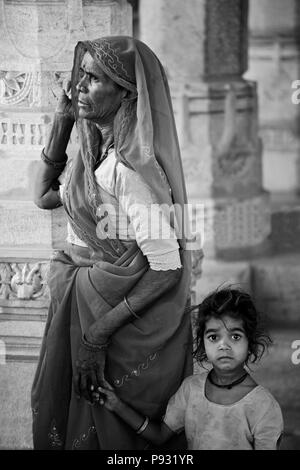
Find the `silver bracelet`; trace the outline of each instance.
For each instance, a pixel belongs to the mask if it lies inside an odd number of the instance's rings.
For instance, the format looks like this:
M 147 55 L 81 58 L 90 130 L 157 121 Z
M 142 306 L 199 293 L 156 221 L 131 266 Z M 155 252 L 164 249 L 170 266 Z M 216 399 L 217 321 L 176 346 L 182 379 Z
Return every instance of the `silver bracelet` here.
M 44 151 L 46 149 L 43 149 L 41 153 L 41 160 L 47 164 L 48 165 L 54 168 L 54 169 L 63 170 L 66 165 L 67 161 L 68 158 L 66 154 L 64 160 L 60 161 L 54 161 L 48 157 L 46 155 Z
M 149 423 L 149 418 L 146 416 L 144 421 L 142 425 L 140 426 L 136 432 L 136 434 L 140 434 L 144 432 Z
M 127 308 L 130 312 L 135 318 L 140 319 L 140 315 L 139 317 L 136 313 L 131 307 L 126 296 L 124 296 L 124 300 L 123 298 L 125 304 Z
M 108 348 L 110 342 L 108 340 L 107 342 L 103 344 L 99 344 L 91 343 L 87 340 L 84 334 L 83 334 L 81 339 L 81 343 L 85 348 L 91 352 L 98 352 L 104 350 Z

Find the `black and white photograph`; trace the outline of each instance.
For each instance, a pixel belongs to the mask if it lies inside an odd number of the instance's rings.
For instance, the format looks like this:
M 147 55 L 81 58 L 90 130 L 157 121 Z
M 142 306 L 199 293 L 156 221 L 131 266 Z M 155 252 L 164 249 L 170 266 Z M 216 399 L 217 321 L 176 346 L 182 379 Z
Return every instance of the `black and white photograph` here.
M 300 0 L 0 0 L 0 451 L 29 451 L 99 451 L 101 466 L 122 465 L 132 469 L 160 465 L 198 465 L 203 460 L 198 451 L 253 450 L 300 451 Z

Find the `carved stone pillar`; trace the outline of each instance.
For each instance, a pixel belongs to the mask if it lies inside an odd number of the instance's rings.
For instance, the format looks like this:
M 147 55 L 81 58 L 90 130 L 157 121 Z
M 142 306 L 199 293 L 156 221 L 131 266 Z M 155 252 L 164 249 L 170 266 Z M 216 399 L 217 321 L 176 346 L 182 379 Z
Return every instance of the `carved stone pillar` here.
M 293 82 L 300 79 L 300 70 L 299 66 L 300 56 L 300 32 L 300 5 L 298 0 L 287 0 L 283 2 L 279 0 L 251 0 L 249 16 L 249 70 L 246 76 L 259 82 L 258 90 L 260 107 L 259 106 L 260 131 L 264 146 L 263 166 L 264 184 L 266 189 L 274 192 L 279 191 L 299 191 L 300 185 L 300 168 L 299 164 L 300 142 L 300 105 L 292 102 L 292 94 L 297 91 L 291 87 Z
M 106 35 L 131 34 L 132 30 L 131 6 L 124 0 L 0 0 L 0 332 L 1 354 L 0 379 L 0 420 L 1 436 L 0 447 L 27 447 L 31 444 L 29 401 L 29 391 L 35 364 L 27 365 L 31 361 L 35 362 L 38 355 L 49 299 L 46 283 L 48 262 L 53 249 L 63 247 L 65 235 L 65 221 L 62 209 L 43 211 L 35 207 L 32 201 L 32 186 L 34 171 L 51 124 L 56 101 L 56 96 L 64 78 L 69 75 L 72 67 L 74 47 L 79 40 L 91 39 Z M 76 136 L 72 135 L 68 153 L 76 152 Z M 18 389 L 19 393 L 14 393 L 14 404 L 9 401 L 10 389 Z M 17 409 L 20 413 L 19 419 L 11 420 Z M 26 375 L 26 381 L 18 383 L 19 377 Z M 30 368 L 28 374 L 24 374 L 25 366 Z
M 141 0 L 140 5 L 140 36 L 157 54 L 166 68 L 169 79 L 187 183 L 189 202 L 204 204 L 205 237 L 204 252 L 206 257 L 231 260 L 252 255 L 265 249 L 270 231 L 270 222 L 268 194 L 262 189 L 261 144 L 257 129 L 257 104 L 256 83 L 242 79 L 247 67 L 247 0 L 190 0 L 188 9 L 181 0 L 154 0 L 150 2 Z

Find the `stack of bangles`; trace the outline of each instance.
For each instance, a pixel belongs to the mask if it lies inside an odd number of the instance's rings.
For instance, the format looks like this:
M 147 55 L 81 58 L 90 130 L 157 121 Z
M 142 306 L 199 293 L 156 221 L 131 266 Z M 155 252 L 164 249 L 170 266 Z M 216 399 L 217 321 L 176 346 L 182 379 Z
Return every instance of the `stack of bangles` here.
M 102 344 L 98 344 L 90 343 L 86 338 L 84 334 L 83 334 L 81 339 L 81 343 L 88 351 L 93 352 L 98 352 L 108 348 L 110 342 L 108 340 L 106 343 Z
M 46 149 L 43 149 L 41 153 L 41 160 L 50 166 L 57 170 L 63 170 L 67 162 L 68 157 L 65 153 L 65 157 L 64 160 L 60 161 L 54 161 L 48 157 L 46 155 L 44 151 Z
M 146 416 L 144 421 L 140 427 L 136 430 L 136 434 L 140 434 L 144 432 L 147 427 L 149 423 L 149 418 Z

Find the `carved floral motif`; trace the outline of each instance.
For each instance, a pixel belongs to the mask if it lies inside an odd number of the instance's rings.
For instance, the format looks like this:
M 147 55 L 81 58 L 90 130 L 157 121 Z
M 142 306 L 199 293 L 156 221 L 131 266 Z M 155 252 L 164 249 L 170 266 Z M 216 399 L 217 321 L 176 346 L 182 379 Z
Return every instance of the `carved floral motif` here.
M 48 296 L 46 284 L 46 276 L 45 263 L 7 263 L 0 263 L 0 299 L 18 299 L 33 300 L 39 298 Z
M 27 73 L 15 71 L 0 71 L 0 105 L 15 105 L 23 101 L 29 94 L 32 89 L 33 81 L 33 73 Z

